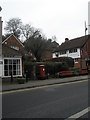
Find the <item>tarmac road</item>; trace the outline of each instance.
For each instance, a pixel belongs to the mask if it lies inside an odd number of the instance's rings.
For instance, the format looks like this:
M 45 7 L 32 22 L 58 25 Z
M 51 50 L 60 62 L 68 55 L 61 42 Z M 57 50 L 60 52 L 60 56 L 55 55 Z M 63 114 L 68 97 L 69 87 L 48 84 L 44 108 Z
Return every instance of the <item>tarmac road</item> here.
M 81 81 L 77 81 L 72 83 L 68 83 L 58 84 L 50 86 L 43 86 L 35 89 L 31 88 L 28 88 L 28 90 L 25 90 L 13 92 L 12 93 L 8 92 L 7 93 L 2 95 L 2 114 L 3 118 L 61 118 L 65 119 L 87 108 L 88 106 L 88 80 L 85 80 Z

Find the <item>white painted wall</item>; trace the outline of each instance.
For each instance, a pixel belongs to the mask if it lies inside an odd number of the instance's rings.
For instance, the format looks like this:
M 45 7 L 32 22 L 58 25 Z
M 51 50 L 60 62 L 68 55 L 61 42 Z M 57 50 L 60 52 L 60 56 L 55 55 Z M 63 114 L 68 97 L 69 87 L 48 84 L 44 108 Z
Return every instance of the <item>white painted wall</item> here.
M 88 34 L 90 34 L 90 0 L 88 3 Z
M 74 58 L 80 58 L 80 49 L 78 47 L 77 52 L 73 53 L 69 53 L 69 50 L 67 53 L 68 55 L 66 56 Z
M 66 51 L 66 54 L 60 55 L 60 52 L 58 52 L 58 57 L 67 57 L 76 58 L 80 58 L 80 48 L 77 48 L 77 52 L 73 53 L 69 53 L 69 50 Z M 56 55 L 56 53 L 53 53 L 52 56 L 52 58 L 57 58 Z

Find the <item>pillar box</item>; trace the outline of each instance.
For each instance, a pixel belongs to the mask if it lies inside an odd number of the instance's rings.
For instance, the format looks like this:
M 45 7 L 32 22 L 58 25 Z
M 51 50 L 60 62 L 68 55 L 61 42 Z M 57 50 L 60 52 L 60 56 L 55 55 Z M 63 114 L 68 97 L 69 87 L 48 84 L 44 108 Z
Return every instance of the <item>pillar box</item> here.
M 45 65 L 40 65 L 40 72 L 42 80 L 44 77 L 45 79 Z

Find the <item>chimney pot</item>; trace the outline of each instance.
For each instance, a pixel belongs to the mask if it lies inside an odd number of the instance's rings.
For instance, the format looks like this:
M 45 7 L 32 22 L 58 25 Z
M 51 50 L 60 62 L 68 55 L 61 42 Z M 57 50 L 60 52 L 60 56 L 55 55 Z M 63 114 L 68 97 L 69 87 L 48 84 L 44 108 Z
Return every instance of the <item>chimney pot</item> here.
M 69 41 L 69 39 L 67 38 L 65 38 L 65 42 Z

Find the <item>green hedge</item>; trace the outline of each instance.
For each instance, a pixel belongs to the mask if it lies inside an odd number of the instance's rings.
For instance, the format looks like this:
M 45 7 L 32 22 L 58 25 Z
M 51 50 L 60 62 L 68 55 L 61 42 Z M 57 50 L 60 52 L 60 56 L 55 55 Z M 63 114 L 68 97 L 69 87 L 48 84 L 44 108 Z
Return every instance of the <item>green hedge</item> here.
M 33 67 L 34 65 L 36 69 L 36 76 L 39 75 L 40 77 L 40 65 L 45 65 L 45 74 L 48 75 L 49 74 L 51 76 L 55 76 L 55 74 L 63 70 L 68 70 L 69 68 L 68 64 L 65 62 L 26 62 L 24 63 L 24 67 L 25 71 L 24 69 L 25 73 L 27 73 L 27 77 L 32 79 L 32 75 Z
M 62 57 L 58 58 L 55 58 L 51 61 L 56 62 L 60 62 L 65 63 L 70 67 L 74 67 L 74 60 L 70 57 Z

